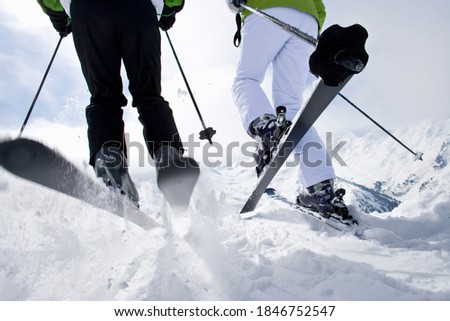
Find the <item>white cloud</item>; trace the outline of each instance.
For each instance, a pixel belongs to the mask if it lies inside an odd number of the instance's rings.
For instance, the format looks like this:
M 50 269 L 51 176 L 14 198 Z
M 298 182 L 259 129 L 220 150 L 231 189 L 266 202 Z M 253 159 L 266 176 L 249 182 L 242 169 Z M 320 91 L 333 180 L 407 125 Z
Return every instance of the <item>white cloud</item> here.
M 18 31 L 35 35 L 38 35 L 48 29 L 48 19 L 42 11 L 37 1 L 23 0 L 17 0 L 13 1 L 1 0 L 0 3 L 1 8 L 0 10 L 3 24 L 8 28 Z

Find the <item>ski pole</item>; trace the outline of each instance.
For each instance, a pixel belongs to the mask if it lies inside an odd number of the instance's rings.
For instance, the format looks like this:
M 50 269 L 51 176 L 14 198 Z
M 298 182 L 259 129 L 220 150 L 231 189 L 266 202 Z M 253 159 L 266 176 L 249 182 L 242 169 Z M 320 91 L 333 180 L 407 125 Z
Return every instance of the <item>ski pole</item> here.
M 42 80 L 35 96 L 30 107 L 23 123 L 19 132 L 18 137 L 19 138 L 21 137 L 30 117 L 40 93 L 47 76 L 55 58 L 63 38 L 61 35 L 54 52 L 52 56 L 48 66 L 45 72 Z
M 256 8 L 251 7 L 245 4 L 246 3 L 241 3 L 240 5 L 241 7 L 250 11 L 268 20 L 277 25 L 283 29 L 293 34 L 315 47 L 318 43 L 318 40 L 312 36 L 287 23 L 282 21 L 277 18 L 270 15 Z
M 195 99 L 188 82 L 180 62 L 177 55 L 174 47 L 167 31 L 165 31 L 167 38 L 173 53 L 178 66 L 183 78 L 191 98 L 198 115 L 198 116 L 203 127 L 203 129 L 200 133 L 200 139 L 207 139 L 210 144 L 212 145 L 212 137 L 216 132 L 216 130 L 215 130 L 211 127 L 206 128 L 204 121 L 198 106 Z
M 382 130 L 397 142 L 411 153 L 416 157 L 416 159 L 423 161 L 423 153 L 419 152 L 415 152 L 413 151 L 403 143 L 387 130 L 377 122 L 360 108 L 357 106 L 351 101 L 346 97 L 343 94 L 339 93 L 338 95 L 367 118 L 371 121 Z

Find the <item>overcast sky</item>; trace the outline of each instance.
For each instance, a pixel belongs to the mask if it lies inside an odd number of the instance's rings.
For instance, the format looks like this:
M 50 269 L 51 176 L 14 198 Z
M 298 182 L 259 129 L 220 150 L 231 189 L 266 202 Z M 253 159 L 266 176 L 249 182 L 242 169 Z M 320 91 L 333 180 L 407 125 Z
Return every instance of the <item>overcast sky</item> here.
M 450 75 L 450 36 L 450 2 L 446 0 L 421 1 L 417 0 L 376 1 L 324 0 L 329 15 L 324 28 L 336 23 L 346 26 L 357 23 L 366 27 L 369 33 L 367 48 L 370 57 L 368 65 L 362 74 L 355 76 L 342 92 L 382 124 L 391 129 L 423 119 L 450 118 Z M 228 10 L 223 0 L 188 0 L 184 10 L 177 17 L 177 21 L 170 34 L 207 125 L 214 127 L 219 131 L 218 137 L 229 139 L 243 139 L 244 135 L 237 112 L 232 102 L 230 89 L 233 79 L 238 52 L 232 43 L 235 27 L 234 16 Z M 59 38 L 35 0 L 0 0 L 0 128 L 19 130 Z M 89 102 L 89 96 L 79 65 L 71 36 L 65 38 L 34 111 L 29 126 L 33 126 L 33 120 L 41 118 L 74 126 L 84 126 L 84 108 Z M 185 87 L 163 34 L 163 96 L 170 102 L 184 136 L 192 132 L 197 133 L 201 128 L 189 97 L 184 95 Z M 364 129 L 374 126 L 338 97 L 321 118 L 318 125 L 321 130 Z M 134 121 L 137 117 L 135 110 L 127 107 L 126 118 Z

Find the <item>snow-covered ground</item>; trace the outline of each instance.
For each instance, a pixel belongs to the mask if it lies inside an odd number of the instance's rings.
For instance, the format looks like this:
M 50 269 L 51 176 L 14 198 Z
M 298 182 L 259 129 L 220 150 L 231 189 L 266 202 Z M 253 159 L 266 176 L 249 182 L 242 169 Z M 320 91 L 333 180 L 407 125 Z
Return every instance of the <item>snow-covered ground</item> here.
M 138 186 L 144 211 L 160 222 L 167 216 L 169 224 L 148 231 L 109 213 L 16 177 L 0 167 L 0 300 L 450 300 L 450 119 L 438 121 L 425 121 L 395 130 L 394 134 L 424 154 L 424 161 L 415 161 L 413 156 L 377 129 L 363 134 L 344 133 L 332 138 L 335 144 L 346 141 L 339 153 L 346 166 L 336 165 L 340 185 L 347 189 L 346 202 L 367 229 L 360 238 L 349 232 L 339 232 L 275 200 L 263 198 L 253 219 L 241 220 L 237 213 L 256 182 L 252 168 L 240 166 L 240 162 L 249 160 L 235 152 L 233 159 L 216 167 L 202 165 L 202 174 L 188 213 L 172 214 L 156 189 L 153 169 L 132 166 L 131 172 Z M 59 150 L 92 175 L 83 158 L 88 150 L 83 129 L 76 129 L 61 125 L 53 126 L 49 135 L 48 123 L 36 121 L 28 134 Z M 295 169 L 284 167 L 271 185 L 292 200 L 298 190 Z M 3 131 L 2 137 L 14 135 Z

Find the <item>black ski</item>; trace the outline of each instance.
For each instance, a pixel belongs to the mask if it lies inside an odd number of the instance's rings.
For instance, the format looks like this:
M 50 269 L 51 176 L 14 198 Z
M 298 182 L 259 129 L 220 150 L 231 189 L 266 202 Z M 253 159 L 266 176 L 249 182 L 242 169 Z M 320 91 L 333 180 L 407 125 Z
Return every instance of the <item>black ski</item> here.
M 278 193 L 275 189 L 271 188 L 266 188 L 265 192 L 270 198 L 275 200 L 280 201 L 288 205 L 292 208 L 304 214 L 314 217 L 314 218 L 339 231 L 348 231 L 353 226 L 357 226 L 358 224 L 357 220 L 354 219 L 350 220 L 341 220 L 338 218 L 333 216 L 327 217 L 323 216 L 319 213 L 309 209 L 290 201 L 286 198 Z
M 260 175 L 256 187 L 240 212 L 242 214 L 254 210 L 265 190 L 269 185 L 274 177 L 296 146 L 329 104 L 351 78 L 351 76 L 346 79 L 344 83 L 335 87 L 328 86 L 321 80 L 301 113 L 294 120 L 287 134 L 282 137 L 269 164 L 265 166 L 264 170 Z
M 161 225 L 136 207 L 123 196 L 115 194 L 96 182 L 61 155 L 55 151 L 38 142 L 28 139 L 20 138 L 18 139 L 0 142 L 0 165 L 12 173 L 18 176 L 73 197 L 85 202 L 97 208 L 106 210 L 111 213 L 124 218 L 147 230 Z
M 189 205 L 192 194 L 200 174 L 199 164 L 194 159 L 182 157 L 181 159 L 158 170 L 157 175 L 157 183 L 158 187 L 174 212 L 182 212 L 187 210 Z
M 289 130 L 280 140 L 272 156 L 270 161 L 259 175 L 257 185 L 241 210 L 240 215 L 254 210 L 264 192 L 296 146 L 322 113 L 355 73 L 362 71 L 368 60 L 368 56 L 364 49 L 364 45 L 368 35 L 366 30 L 361 25 L 355 25 L 345 28 L 335 25 L 324 31 L 320 38 L 316 51 L 311 55 L 310 62 L 311 72 L 321 77 L 317 87 L 301 112 L 295 117 Z

